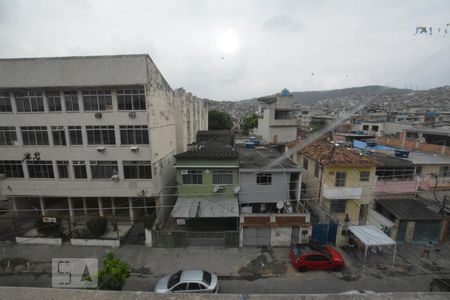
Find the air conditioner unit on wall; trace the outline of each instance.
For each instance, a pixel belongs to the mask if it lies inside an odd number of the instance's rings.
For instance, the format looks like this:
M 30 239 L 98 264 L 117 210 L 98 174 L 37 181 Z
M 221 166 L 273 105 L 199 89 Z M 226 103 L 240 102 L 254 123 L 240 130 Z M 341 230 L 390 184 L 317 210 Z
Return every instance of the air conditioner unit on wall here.
M 102 118 L 102 113 L 100 112 L 96 112 L 95 114 L 95 118 L 100 119 Z
M 136 113 L 134 112 L 129 112 L 129 117 L 132 118 L 136 118 Z
M 118 174 L 113 175 L 111 176 L 111 180 L 115 181 L 119 181 L 119 179 L 120 179 Z
M 138 152 L 139 151 L 139 147 L 135 146 L 131 146 L 133 147 L 130 147 L 130 150 L 133 152 Z
M 97 150 L 98 152 L 102 152 L 102 153 L 106 151 L 106 148 L 104 147 L 98 147 Z

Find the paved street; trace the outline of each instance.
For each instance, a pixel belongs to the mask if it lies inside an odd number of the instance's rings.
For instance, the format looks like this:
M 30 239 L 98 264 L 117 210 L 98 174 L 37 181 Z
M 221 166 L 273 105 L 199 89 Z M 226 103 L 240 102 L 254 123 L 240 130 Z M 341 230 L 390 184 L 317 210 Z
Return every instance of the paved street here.
M 126 261 L 131 267 L 132 273 L 124 289 L 132 291 L 152 291 L 158 279 L 162 276 L 180 269 L 199 268 L 210 270 L 219 274 L 220 282 L 220 293 L 259 293 L 268 294 L 273 293 L 294 294 L 337 293 L 355 289 L 379 292 L 413 292 L 428 291 L 432 277 L 447 276 L 450 272 L 448 256 L 448 244 L 443 244 L 440 249 L 432 254 L 432 259 L 420 258 L 420 246 L 401 246 L 396 266 L 391 266 L 389 252 L 379 257 L 373 254 L 369 257 L 366 268 L 362 271 L 360 258 L 351 256 L 344 252 L 347 264 L 346 271 L 337 273 L 320 271 L 301 273 L 292 268 L 287 259 L 287 248 L 263 249 L 253 248 L 237 249 L 191 248 L 184 249 L 176 248 L 167 249 L 157 248 L 150 249 L 142 246 L 125 246 L 113 250 L 116 256 Z M 60 247 L 37 245 L 4 245 L 0 246 L 0 286 L 11 286 L 51 287 L 51 257 L 98 257 L 101 262 L 108 248 L 94 247 L 74 247 L 65 245 Z

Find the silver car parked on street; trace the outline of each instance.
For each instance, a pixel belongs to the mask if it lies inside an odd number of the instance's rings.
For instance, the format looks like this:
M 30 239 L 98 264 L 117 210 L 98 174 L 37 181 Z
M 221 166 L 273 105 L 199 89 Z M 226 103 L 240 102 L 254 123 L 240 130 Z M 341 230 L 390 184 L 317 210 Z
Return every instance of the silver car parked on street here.
M 155 288 L 155 293 L 169 293 L 173 292 L 178 293 L 218 293 L 218 278 L 216 274 L 201 270 L 187 270 L 185 271 L 180 271 L 174 274 L 165 276 L 158 281 Z

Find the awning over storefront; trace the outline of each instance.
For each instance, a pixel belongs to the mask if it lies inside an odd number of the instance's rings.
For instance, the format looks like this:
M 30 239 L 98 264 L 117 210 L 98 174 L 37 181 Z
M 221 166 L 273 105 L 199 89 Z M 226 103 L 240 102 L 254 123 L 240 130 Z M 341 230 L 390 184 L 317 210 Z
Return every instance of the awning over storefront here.
M 171 214 L 172 218 L 216 218 L 239 217 L 239 211 L 237 198 L 233 197 L 229 198 L 217 198 L 213 199 L 203 198 L 185 198 L 179 197 L 175 205 Z
M 394 246 L 393 263 L 395 262 L 396 248 L 396 242 L 379 229 L 372 225 L 368 225 L 364 226 L 349 226 L 348 229 L 351 233 L 352 232 L 359 241 L 364 244 L 365 248 L 365 252 L 364 265 L 366 260 L 367 255 L 368 247 L 375 246 Z

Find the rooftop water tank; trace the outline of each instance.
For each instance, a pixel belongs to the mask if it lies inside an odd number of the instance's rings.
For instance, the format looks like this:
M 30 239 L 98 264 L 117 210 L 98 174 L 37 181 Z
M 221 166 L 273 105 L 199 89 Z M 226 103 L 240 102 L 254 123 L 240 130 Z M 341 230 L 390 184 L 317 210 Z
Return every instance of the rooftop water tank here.
M 409 151 L 404 149 L 398 149 L 394 151 L 394 153 L 395 157 L 404 158 L 408 158 L 409 154 Z
M 285 88 L 281 91 L 281 95 L 284 96 L 289 96 L 289 90 Z
M 366 142 L 368 147 L 376 147 L 376 142 L 373 140 L 367 140 L 367 142 Z
M 255 149 L 255 144 L 252 142 L 246 142 L 245 144 L 245 148 L 248 149 Z

